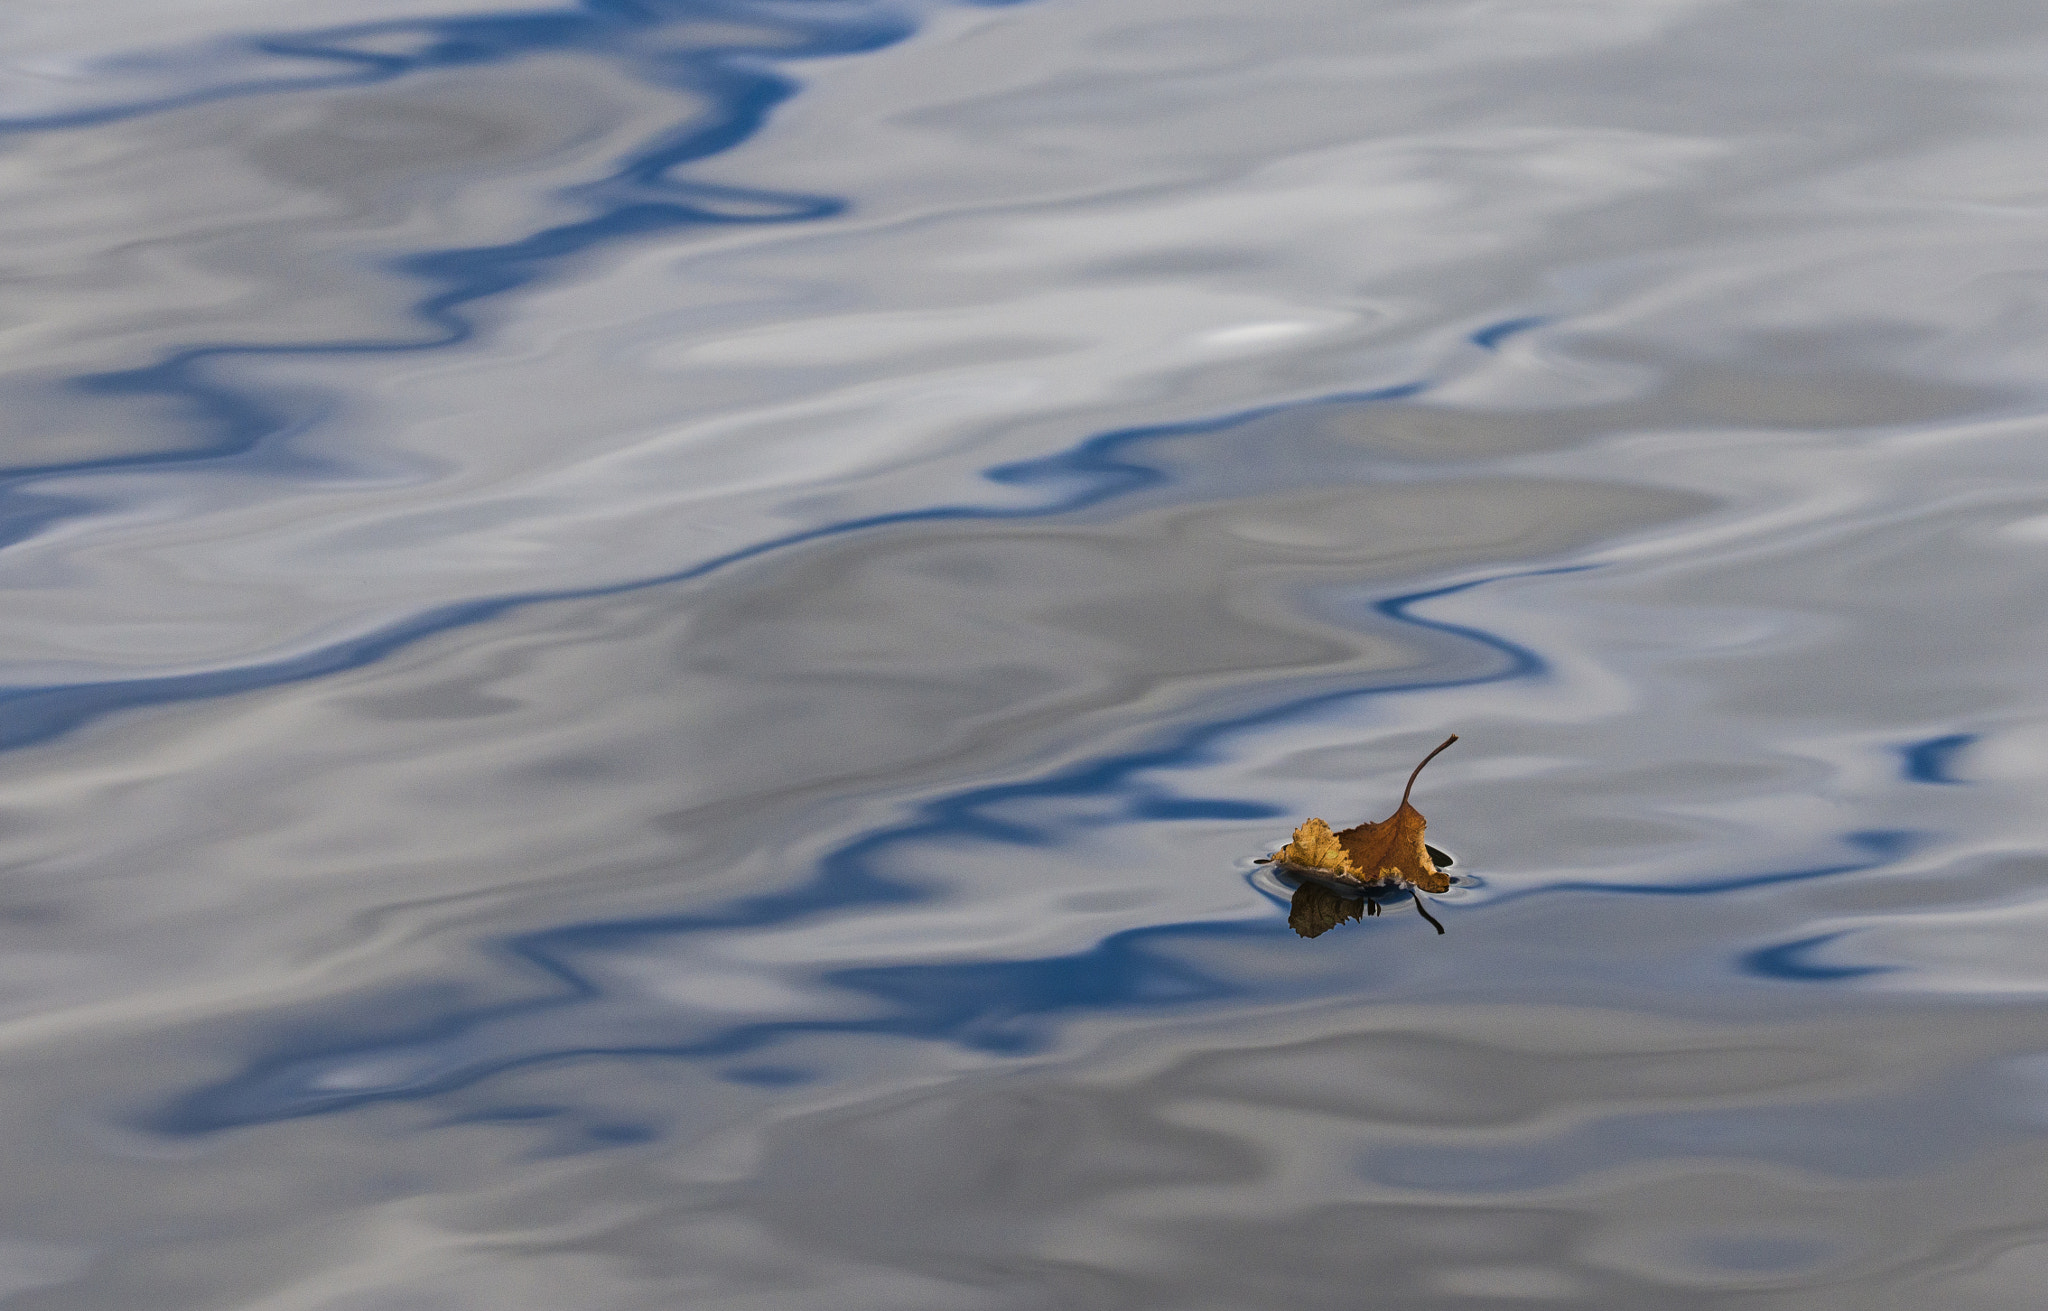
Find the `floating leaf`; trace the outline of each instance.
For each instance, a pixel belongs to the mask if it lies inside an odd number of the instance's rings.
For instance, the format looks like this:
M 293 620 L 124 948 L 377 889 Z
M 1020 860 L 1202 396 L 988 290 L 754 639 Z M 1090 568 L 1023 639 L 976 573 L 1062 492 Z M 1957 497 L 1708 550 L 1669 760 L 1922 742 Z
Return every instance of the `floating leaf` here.
M 1304 874 L 1320 875 L 1363 887 L 1384 884 L 1402 884 L 1421 892 L 1442 893 L 1450 889 L 1450 878 L 1439 868 L 1425 839 L 1426 819 L 1409 801 L 1417 777 L 1428 762 L 1458 739 L 1455 733 L 1424 757 L 1411 774 L 1396 812 L 1386 820 L 1364 824 L 1333 834 L 1322 819 L 1309 819 L 1296 830 L 1293 840 L 1271 858 L 1272 862 Z M 1432 917 L 1417 895 L 1414 899 L 1418 911 L 1443 934 L 1443 926 Z M 1302 932 L 1300 891 L 1289 921 Z M 1341 919 L 1316 929 L 1319 934 Z

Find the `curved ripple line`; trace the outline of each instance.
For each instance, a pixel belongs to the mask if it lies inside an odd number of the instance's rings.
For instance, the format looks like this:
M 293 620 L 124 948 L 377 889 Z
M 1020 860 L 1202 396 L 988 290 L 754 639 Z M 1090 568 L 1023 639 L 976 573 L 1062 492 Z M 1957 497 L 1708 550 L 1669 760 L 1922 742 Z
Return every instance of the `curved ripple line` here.
M 1485 326 L 1470 334 L 1469 339 L 1475 346 L 1491 351 L 1497 351 L 1504 341 L 1514 336 L 1543 326 L 1555 320 L 1553 315 L 1532 315 L 1508 319 Z
M 1814 953 L 1839 939 L 1849 936 L 1851 931 L 1841 930 L 1806 937 L 1752 951 L 1741 957 L 1741 963 L 1746 972 L 1780 980 L 1808 982 L 1830 982 L 1898 971 L 1899 967 L 1888 965 L 1830 965 L 1813 959 Z
M 1046 517 L 1077 511 L 1165 483 L 1165 470 L 1130 458 L 1127 448 L 1158 440 L 1211 433 L 1286 411 L 1400 399 L 1425 391 L 1427 383 L 1410 382 L 1377 389 L 1266 405 L 1212 418 L 1115 430 L 1088 438 L 1067 451 L 1038 459 L 992 467 L 983 476 L 1002 485 L 1025 487 L 1049 484 L 1065 490 L 1036 505 L 943 505 L 852 518 L 769 538 L 668 573 L 591 586 L 501 594 L 436 607 L 376 630 L 286 658 L 188 674 L 0 688 L 0 752 L 40 744 L 115 710 L 213 698 L 298 682 L 363 667 L 430 636 L 495 619 L 513 610 L 546 603 L 596 599 L 693 581 L 741 563 L 817 541 L 909 523 Z M 1494 640 L 1473 631 L 1441 626 L 1447 631 Z
M 1529 897 L 1578 892 L 1656 896 L 1705 896 L 1801 882 L 1872 869 L 1894 861 L 1911 851 L 1925 835 L 1917 830 L 1855 830 L 1840 835 L 1842 842 L 1869 853 L 1862 859 L 1817 866 L 1677 884 L 1612 882 L 1589 880 L 1565 880 L 1499 894 L 1490 899 L 1495 905 Z

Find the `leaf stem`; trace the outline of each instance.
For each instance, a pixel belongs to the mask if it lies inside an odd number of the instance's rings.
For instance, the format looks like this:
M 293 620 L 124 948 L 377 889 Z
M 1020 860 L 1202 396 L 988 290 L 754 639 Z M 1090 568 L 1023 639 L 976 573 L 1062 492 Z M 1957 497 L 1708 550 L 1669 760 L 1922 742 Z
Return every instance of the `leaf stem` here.
M 1412 899 L 1422 917 L 1432 924 L 1441 936 L 1445 933 L 1444 927 L 1423 905 L 1419 891 L 1412 891 Z
M 1458 735 L 1453 734 L 1434 749 L 1416 766 L 1409 779 L 1402 798 L 1401 805 L 1406 806 L 1415 781 L 1423 768 L 1438 754 L 1458 740 Z

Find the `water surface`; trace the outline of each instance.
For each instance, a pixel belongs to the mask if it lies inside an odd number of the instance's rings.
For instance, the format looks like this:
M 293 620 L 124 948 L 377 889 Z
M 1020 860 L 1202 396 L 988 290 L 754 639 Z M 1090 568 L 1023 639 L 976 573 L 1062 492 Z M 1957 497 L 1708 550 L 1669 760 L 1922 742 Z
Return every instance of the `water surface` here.
M 2048 1035 L 2039 574 L 2048 521 L 2041 390 L 2045 21 L 2022 4 L 1405 3 L 878 5 L 821 0 L 594 0 L 552 7 L 369 0 L 85 4 L 0 19 L 0 347 L 0 1118 L 0 1297 L 13 1309 L 1354 1307 L 2033 1308 L 2048 1261 Z M 1390 812 L 1413 760 L 1454 731 L 1416 796 L 1459 874 L 1439 937 L 1403 907 L 1304 942 L 1287 927 L 1287 888 L 1254 864 L 1308 814 L 1347 824 Z

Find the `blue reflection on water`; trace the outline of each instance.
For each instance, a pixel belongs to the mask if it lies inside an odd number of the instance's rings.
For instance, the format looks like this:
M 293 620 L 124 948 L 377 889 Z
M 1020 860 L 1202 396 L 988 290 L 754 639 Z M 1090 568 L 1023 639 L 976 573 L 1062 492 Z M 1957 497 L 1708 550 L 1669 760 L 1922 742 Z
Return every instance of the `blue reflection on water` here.
M 1166 949 L 1190 939 L 1266 936 L 1267 925 L 1215 924 L 1155 926 L 1115 934 L 1083 952 L 1030 960 L 879 966 L 824 972 L 818 981 L 881 1002 L 880 1014 L 850 1019 L 810 1018 L 740 1023 L 661 1040 L 575 1043 L 484 1051 L 497 1026 L 532 1021 L 548 1012 L 601 999 L 603 992 L 578 966 L 577 958 L 702 928 L 657 919 L 551 930 L 506 943 L 508 951 L 564 981 L 565 991 L 545 998 L 454 1012 L 385 1041 L 345 1047 L 323 1043 L 315 1032 L 285 1042 L 227 1081 L 179 1099 L 144 1122 L 164 1134 L 187 1135 L 346 1110 L 371 1102 L 422 1098 L 448 1092 L 515 1069 L 592 1057 L 728 1060 L 800 1033 L 895 1035 L 956 1043 L 975 1050 L 1010 1055 L 1043 1049 L 1051 1020 L 1076 1013 L 1192 1004 L 1245 995 L 1248 987 L 1174 961 Z M 800 1068 L 769 1065 L 725 1071 L 723 1077 L 766 1087 L 793 1086 L 810 1076 Z
M 1823 948 L 1848 935 L 1844 930 L 1806 937 L 1750 952 L 1742 958 L 1742 965 L 1750 973 L 1772 978 L 1801 981 L 1835 981 L 1889 972 L 1896 966 L 1827 964 L 1813 958 Z
M 1966 781 L 1956 775 L 1964 752 L 1980 738 L 1972 732 L 1940 736 L 1900 747 L 1905 777 L 1911 781 L 1943 785 L 1961 785 Z
M 1809 881 L 1868 870 L 1891 862 L 1912 848 L 1922 836 L 1914 831 L 1870 830 L 1840 834 L 1841 843 L 1868 852 L 1868 859 L 1678 883 L 1637 883 L 1614 881 L 1559 880 L 1537 887 L 1500 894 L 1497 902 L 1564 893 L 1622 894 L 1663 897 L 1688 897 L 1729 893 Z
M 0 751 L 46 742 L 104 714 L 129 708 L 206 699 L 308 680 L 368 665 L 428 636 L 497 619 L 518 608 L 547 603 L 597 599 L 696 580 L 728 567 L 780 551 L 836 537 L 914 523 L 1042 517 L 1074 512 L 1166 482 L 1166 471 L 1133 458 L 1133 449 L 1162 440 L 1217 433 L 1282 412 L 1355 405 L 1404 398 L 1424 390 L 1424 383 L 1407 383 L 1363 392 L 1343 393 L 1306 402 L 1258 407 L 1219 418 L 1116 430 L 1089 438 L 1069 450 L 1038 460 L 1006 464 L 986 471 L 988 479 L 1009 486 L 1050 488 L 1052 497 L 1032 505 L 942 505 L 852 518 L 775 537 L 667 573 L 596 586 L 515 593 L 474 599 L 431 609 L 380 629 L 286 658 L 191 674 L 0 688 Z M 1470 636 L 1506 650 L 1510 647 L 1474 630 L 1414 620 L 1445 632 Z
M 1552 321 L 1551 316 L 1539 315 L 1513 318 L 1485 326 L 1471 334 L 1469 340 L 1475 345 L 1488 350 L 1497 350 L 1502 343 L 1511 337 L 1540 327 Z

